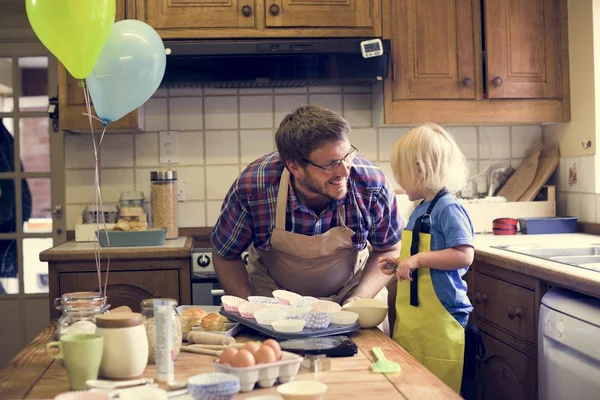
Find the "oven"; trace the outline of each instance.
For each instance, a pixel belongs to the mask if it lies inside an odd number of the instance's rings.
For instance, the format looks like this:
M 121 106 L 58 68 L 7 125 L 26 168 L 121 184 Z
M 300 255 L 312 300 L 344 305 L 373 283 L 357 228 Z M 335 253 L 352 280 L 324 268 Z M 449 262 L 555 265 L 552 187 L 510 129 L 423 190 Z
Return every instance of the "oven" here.
M 212 305 L 221 306 L 221 296 L 225 294 L 218 281 L 214 268 L 211 248 L 193 248 L 191 255 L 191 292 L 193 305 Z M 246 264 L 247 256 L 247 250 L 242 254 L 242 258 Z

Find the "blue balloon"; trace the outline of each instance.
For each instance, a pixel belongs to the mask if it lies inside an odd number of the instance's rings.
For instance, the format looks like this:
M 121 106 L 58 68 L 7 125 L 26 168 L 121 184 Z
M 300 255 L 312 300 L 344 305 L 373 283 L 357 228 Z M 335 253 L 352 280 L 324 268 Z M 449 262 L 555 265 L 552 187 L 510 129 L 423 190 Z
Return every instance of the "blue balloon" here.
M 136 20 L 122 20 L 114 23 L 107 42 L 92 72 L 86 79 L 95 111 L 99 117 L 106 123 L 116 121 L 143 104 L 155 93 L 163 78 L 166 65 L 166 57 L 164 44 L 156 31 L 146 23 Z

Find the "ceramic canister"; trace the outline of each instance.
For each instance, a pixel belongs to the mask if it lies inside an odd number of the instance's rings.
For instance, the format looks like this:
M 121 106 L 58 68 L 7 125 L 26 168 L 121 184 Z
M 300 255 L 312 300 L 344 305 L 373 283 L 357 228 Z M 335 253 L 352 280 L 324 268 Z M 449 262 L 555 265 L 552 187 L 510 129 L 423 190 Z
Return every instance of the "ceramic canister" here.
M 100 375 L 107 378 L 131 378 L 141 376 L 147 364 L 148 358 L 148 344 L 146 332 L 143 322 L 142 314 L 136 313 L 118 313 L 116 314 L 106 314 L 97 316 L 96 321 L 96 334 L 100 335 L 104 337 L 104 344 L 103 355 L 100 370 Z

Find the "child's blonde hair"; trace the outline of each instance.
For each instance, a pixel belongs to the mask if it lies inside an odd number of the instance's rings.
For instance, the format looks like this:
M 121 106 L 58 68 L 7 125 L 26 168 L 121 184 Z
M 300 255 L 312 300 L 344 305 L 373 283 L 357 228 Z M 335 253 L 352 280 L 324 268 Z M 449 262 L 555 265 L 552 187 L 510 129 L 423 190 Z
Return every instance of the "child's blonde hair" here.
M 412 129 L 396 142 L 391 157 L 391 165 L 395 178 L 399 182 L 411 182 L 435 193 L 444 188 L 454 193 L 464 188 L 468 180 L 469 172 L 466 160 L 451 134 L 437 124 L 428 123 Z

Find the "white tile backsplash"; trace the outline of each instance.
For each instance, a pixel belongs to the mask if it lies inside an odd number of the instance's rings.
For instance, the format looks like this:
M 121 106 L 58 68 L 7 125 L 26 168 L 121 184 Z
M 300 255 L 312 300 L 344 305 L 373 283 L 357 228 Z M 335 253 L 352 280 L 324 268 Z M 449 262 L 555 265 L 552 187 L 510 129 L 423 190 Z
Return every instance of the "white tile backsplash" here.
M 595 193 L 595 156 L 581 156 L 580 159 L 579 177 L 580 191 L 583 193 Z
M 212 226 L 218 217 L 223 200 L 231 185 L 248 163 L 275 149 L 274 135 L 282 118 L 298 106 L 309 104 L 323 105 L 345 116 L 351 125 L 350 141 L 367 157 L 379 164 L 394 187 L 399 188 L 392 175 L 389 159 L 394 144 L 411 126 L 372 127 L 373 122 L 380 119 L 383 108 L 380 85 L 374 88 L 355 86 L 338 87 L 233 89 L 199 88 L 164 89 L 153 96 L 143 107 L 147 132 L 123 134 L 107 134 L 102 149 L 102 192 L 105 203 L 116 202 L 122 190 L 142 190 L 146 197 L 146 206 L 150 207 L 150 171 L 171 168 L 178 171 L 180 181 L 184 182 L 185 201 L 179 203 L 180 226 Z M 488 137 L 492 150 L 494 163 L 505 162 L 517 166 L 523 155 L 520 149 L 540 140 L 540 126 L 449 126 L 448 130 L 452 133 L 468 160 L 471 174 L 482 171 L 489 161 Z M 85 204 L 91 204 L 93 200 L 93 149 L 90 136 L 66 134 L 65 141 L 68 228 L 73 229 Z M 178 131 L 179 159 L 177 164 L 163 165 L 159 163 L 158 132 L 164 130 Z M 571 205 L 570 212 L 585 210 L 587 219 L 591 214 L 589 199 Z M 580 166 L 582 177 L 587 183 L 585 161 Z M 559 191 L 558 199 L 564 198 L 563 205 L 566 213 L 566 193 Z M 561 159 L 561 172 L 566 168 L 566 163 Z M 582 184 L 584 189 L 589 190 L 589 185 Z M 569 194 L 580 196 L 578 191 Z
M 580 199 L 580 208 L 581 206 L 580 216 L 579 220 L 583 222 L 590 222 L 595 223 L 596 217 L 596 194 L 581 194 Z

